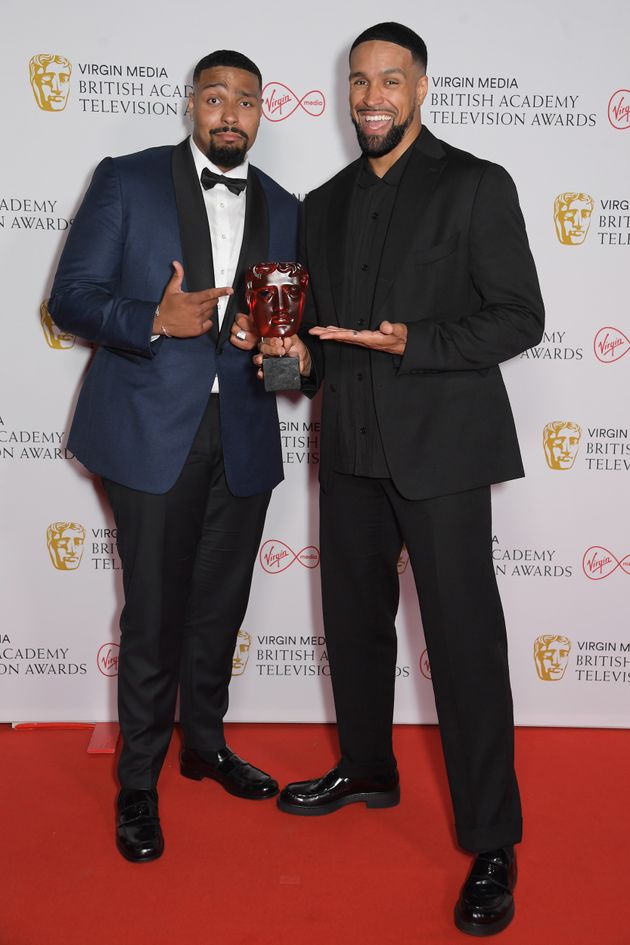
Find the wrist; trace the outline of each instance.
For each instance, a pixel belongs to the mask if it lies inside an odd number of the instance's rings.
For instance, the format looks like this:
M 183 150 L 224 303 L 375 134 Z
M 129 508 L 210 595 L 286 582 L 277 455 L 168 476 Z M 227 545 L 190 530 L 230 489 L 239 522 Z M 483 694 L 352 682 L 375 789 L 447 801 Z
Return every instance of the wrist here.
M 166 337 L 172 337 L 165 325 L 163 317 L 160 311 L 160 304 L 157 304 L 154 314 L 153 329 L 153 335 L 162 335 Z

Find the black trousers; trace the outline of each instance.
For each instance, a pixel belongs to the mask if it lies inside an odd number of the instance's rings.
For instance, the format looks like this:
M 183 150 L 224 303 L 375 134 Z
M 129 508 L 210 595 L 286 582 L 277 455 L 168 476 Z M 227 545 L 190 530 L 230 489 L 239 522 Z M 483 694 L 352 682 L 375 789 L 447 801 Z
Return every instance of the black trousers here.
M 228 705 L 228 690 L 236 637 L 246 611 L 255 559 L 260 543 L 270 492 L 248 497 L 234 497 L 228 490 L 224 473 L 220 429 L 218 396 L 212 394 L 187 460 L 175 485 L 164 495 L 145 494 L 104 479 L 104 485 L 116 519 L 118 549 L 122 562 L 125 602 L 120 621 L 121 637 L 118 688 L 119 719 L 123 743 L 118 768 L 119 781 L 124 788 L 154 788 L 169 744 L 174 720 L 178 683 L 180 687 L 180 717 L 186 746 L 202 751 L 211 751 L 225 746 L 222 721 Z
M 391 746 L 397 645 L 395 621 L 399 598 L 397 563 L 402 544 L 406 544 L 419 598 L 459 844 L 475 853 L 520 841 L 523 821 L 513 759 L 513 713 L 504 618 L 492 564 L 490 486 L 442 497 L 418 501 L 404 500 L 389 479 L 373 479 L 335 473 L 321 500 L 321 564 L 324 620 L 339 732 L 342 772 L 348 776 L 391 771 L 396 763 Z

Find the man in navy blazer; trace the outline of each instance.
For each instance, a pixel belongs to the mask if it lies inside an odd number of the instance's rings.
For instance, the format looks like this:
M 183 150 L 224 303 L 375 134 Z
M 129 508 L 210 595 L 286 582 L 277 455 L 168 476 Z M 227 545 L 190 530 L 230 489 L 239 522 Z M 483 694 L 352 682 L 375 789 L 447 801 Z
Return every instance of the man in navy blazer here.
M 221 50 L 204 57 L 195 68 L 189 112 L 193 122 L 192 137 L 180 143 L 103 161 L 98 165 L 62 254 L 48 309 L 58 325 L 98 346 L 79 397 L 68 445 L 89 470 L 101 476 L 115 516 L 124 585 L 118 701 L 123 745 L 118 767 L 121 789 L 118 799 L 117 846 L 126 859 L 138 862 L 157 858 L 163 850 L 155 787 L 171 736 L 179 683 L 184 747 L 180 760 L 182 774 L 192 779 L 212 778 L 236 796 L 260 800 L 277 794 L 276 780 L 240 759 L 225 744 L 223 724 L 236 637 L 246 610 L 253 569 L 272 488 L 284 477 L 275 396 L 264 391 L 251 370 L 251 351 L 259 340 L 246 310 L 244 276 L 248 266 L 262 261 L 296 259 L 298 201 L 246 160 L 261 119 L 262 79 L 256 64 L 238 52 Z

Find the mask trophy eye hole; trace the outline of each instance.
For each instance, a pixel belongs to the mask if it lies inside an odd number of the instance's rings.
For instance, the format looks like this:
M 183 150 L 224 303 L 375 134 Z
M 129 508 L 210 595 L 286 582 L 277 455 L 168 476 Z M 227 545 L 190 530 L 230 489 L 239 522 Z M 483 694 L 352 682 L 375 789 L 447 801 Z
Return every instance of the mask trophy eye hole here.
M 263 288 L 258 291 L 258 296 L 261 300 L 266 302 L 271 300 L 272 296 L 272 292 L 267 288 Z

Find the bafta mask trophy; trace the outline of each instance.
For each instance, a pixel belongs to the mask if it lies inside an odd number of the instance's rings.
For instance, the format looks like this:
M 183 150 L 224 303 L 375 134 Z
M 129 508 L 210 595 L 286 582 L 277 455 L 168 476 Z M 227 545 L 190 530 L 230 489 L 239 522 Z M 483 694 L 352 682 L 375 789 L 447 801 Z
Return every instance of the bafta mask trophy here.
M 260 338 L 277 337 L 282 338 L 296 334 L 300 326 L 308 282 L 308 273 L 301 264 L 293 262 L 266 262 L 249 267 L 246 276 L 246 299 L 250 312 L 254 319 Z M 263 362 L 263 372 L 265 391 L 285 390 L 298 390 L 301 385 L 298 358 L 287 357 L 264 357 Z

